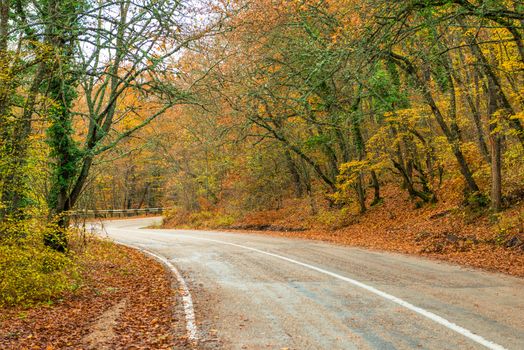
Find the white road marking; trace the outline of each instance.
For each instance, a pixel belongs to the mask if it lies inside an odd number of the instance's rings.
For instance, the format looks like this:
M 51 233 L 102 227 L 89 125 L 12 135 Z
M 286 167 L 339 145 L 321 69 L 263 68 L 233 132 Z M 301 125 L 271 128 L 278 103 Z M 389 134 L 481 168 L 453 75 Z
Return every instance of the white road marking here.
M 179 237 L 207 241 L 236 247 L 252 251 L 279 259 L 304 267 L 341 280 L 368 291 L 383 298 L 399 305 L 431 320 L 455 332 L 460 334 L 469 339 L 492 350 L 507 350 L 506 348 L 498 344 L 488 340 L 479 335 L 475 334 L 471 331 L 452 322 L 438 315 L 424 309 L 416 306 L 406 301 L 368 285 L 354 279 L 346 277 L 324 269 L 283 256 L 247 246 L 218 240 L 200 237 L 196 237 L 182 234 L 177 234 L 172 237 Z M 159 233 L 158 231 L 148 230 L 124 229 L 119 229 L 111 228 L 111 230 L 124 231 L 130 231 Z
M 338 274 L 318 267 L 283 256 L 254 248 L 224 241 L 184 235 L 184 237 L 202 240 L 229 245 L 241 248 L 280 259 L 330 276 L 344 281 L 373 293 L 406 308 L 427 318 L 470 339 L 475 342 L 482 345 L 491 350 L 508 350 L 500 345 L 486 339 L 479 335 L 475 334 L 469 330 L 449 321 L 444 318 L 422 308 L 416 306 L 399 298 L 358 281 Z
M 130 246 L 141 251 L 155 258 L 165 264 L 172 272 L 175 276 L 182 290 L 182 298 L 185 315 L 188 340 L 193 342 L 198 340 L 198 332 L 196 324 L 196 320 L 195 315 L 192 298 L 188 287 L 182 275 L 178 270 L 167 258 L 163 257 L 141 247 Z
M 182 275 L 174 265 L 166 258 L 160 255 L 154 253 L 140 246 L 119 242 L 117 243 L 140 251 L 158 260 L 168 267 L 175 276 L 181 288 L 182 294 L 182 300 L 184 309 L 186 324 L 187 336 L 189 341 L 194 342 L 198 341 L 198 331 L 193 303 L 190 291 Z M 120 230 L 118 229 L 110 228 L 113 230 Z M 129 229 L 124 231 L 130 231 Z

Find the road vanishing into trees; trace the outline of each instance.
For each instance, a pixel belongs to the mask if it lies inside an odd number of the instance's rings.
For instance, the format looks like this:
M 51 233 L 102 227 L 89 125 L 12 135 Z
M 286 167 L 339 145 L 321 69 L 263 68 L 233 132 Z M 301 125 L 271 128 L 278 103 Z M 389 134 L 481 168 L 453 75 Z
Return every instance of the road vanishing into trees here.
M 144 249 L 168 260 L 180 271 L 191 293 L 200 348 L 207 349 L 488 349 L 524 349 L 524 280 L 503 275 L 484 272 L 420 258 L 340 246 L 314 241 L 271 237 L 266 235 L 188 230 L 166 230 L 143 228 L 158 222 L 159 218 L 105 221 L 103 231 L 115 241 Z M 192 306 L 185 304 L 187 313 Z

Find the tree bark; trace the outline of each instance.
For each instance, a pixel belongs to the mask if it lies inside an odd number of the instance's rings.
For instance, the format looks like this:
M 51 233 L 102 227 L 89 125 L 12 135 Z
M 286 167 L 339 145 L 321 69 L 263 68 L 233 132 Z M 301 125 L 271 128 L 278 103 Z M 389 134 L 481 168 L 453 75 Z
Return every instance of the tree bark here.
M 289 150 L 290 149 L 285 149 L 284 153 L 286 160 L 286 164 L 292 178 L 294 188 L 295 196 L 295 197 L 300 198 L 304 197 L 303 196 L 304 192 L 301 180 L 300 174 L 294 161 Z
M 374 198 L 371 204 L 371 206 L 373 206 L 379 203 L 380 203 L 381 199 L 380 194 L 380 185 L 377 174 L 376 173 L 374 170 L 371 170 L 372 186 L 374 190 Z
M 490 79 L 488 82 L 488 113 L 490 117 L 489 130 L 490 130 L 489 139 L 490 143 L 491 167 L 491 210 L 498 213 L 502 208 L 502 183 L 501 144 L 502 142 L 499 127 L 497 112 L 499 112 L 499 102 L 500 100 L 497 96 L 497 90 Z
M 64 252 L 67 248 L 67 242 L 66 231 L 69 225 L 69 218 L 66 212 L 71 209 L 74 204 L 70 195 L 70 187 L 78 175 L 78 167 L 81 157 L 80 152 L 73 138 L 73 131 L 71 107 L 76 96 L 76 82 L 72 68 L 74 35 L 69 32 L 76 26 L 79 3 L 61 0 L 49 0 L 46 9 L 45 24 L 46 28 L 45 32 L 46 42 L 52 49 L 54 57 L 48 61 L 45 67 L 46 81 L 48 97 L 53 101 L 53 105 L 49 108 L 49 116 L 51 123 L 48 129 L 48 140 L 51 150 L 51 155 L 55 158 L 50 194 L 48 200 L 52 218 L 58 227 L 45 237 L 45 244 L 58 251 Z

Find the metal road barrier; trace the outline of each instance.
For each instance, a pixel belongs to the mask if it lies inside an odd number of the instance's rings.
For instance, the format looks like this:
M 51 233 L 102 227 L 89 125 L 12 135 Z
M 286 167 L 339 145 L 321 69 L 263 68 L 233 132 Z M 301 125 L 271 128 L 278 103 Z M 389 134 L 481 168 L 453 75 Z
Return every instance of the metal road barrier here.
M 99 210 L 79 210 L 70 212 L 70 216 L 74 218 L 102 218 L 125 217 L 129 217 L 143 215 L 154 215 L 162 214 L 166 208 L 142 208 L 140 209 L 121 209 Z

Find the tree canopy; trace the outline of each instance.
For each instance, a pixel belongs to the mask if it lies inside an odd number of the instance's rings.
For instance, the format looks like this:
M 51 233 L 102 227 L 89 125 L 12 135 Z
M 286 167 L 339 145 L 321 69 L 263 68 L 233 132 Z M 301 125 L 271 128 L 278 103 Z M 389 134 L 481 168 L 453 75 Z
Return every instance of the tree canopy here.
M 467 0 L 339 1 L 332 0 L 145 1 L 3 0 L 0 13 L 0 155 L 1 218 L 31 218 L 36 207 L 64 230 L 68 224 L 66 212 L 77 209 L 101 209 L 175 205 L 194 212 L 207 208 L 238 212 L 281 207 L 285 199 L 298 198 L 308 202 L 313 213 L 324 203 L 332 208 L 349 207 L 362 214 L 383 201 L 382 190 L 385 185 L 406 193 L 418 207 L 449 199 L 444 188 L 451 188 L 462 205 L 497 213 L 516 204 L 522 198 L 524 149 L 523 74 L 524 70 L 523 5 L 520 1 Z M 54 234 L 47 243 L 57 249 L 65 249 L 64 234 Z

